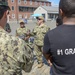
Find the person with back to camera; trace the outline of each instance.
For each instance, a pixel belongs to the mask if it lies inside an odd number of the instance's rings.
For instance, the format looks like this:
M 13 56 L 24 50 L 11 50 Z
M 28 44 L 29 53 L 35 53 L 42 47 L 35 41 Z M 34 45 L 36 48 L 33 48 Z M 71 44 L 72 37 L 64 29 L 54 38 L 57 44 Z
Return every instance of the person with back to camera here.
M 53 65 L 51 65 L 52 69 L 52 75 L 75 75 L 75 34 L 74 36 L 75 32 L 75 0 L 60 0 L 59 6 L 60 14 L 62 18 L 63 22 L 63 24 L 50 31 L 47 33 L 46 34 L 44 38 L 44 40 L 43 53 L 48 62 L 49 63 Z
M 24 70 L 26 72 L 30 72 L 33 64 L 33 54 L 30 48 L 24 41 L 19 38 L 11 36 L 9 34 L 8 35 L 4 29 L 5 26 L 7 22 L 7 17 L 9 10 L 10 9 L 6 0 L 0 0 L 0 75 L 22 75 L 22 70 Z

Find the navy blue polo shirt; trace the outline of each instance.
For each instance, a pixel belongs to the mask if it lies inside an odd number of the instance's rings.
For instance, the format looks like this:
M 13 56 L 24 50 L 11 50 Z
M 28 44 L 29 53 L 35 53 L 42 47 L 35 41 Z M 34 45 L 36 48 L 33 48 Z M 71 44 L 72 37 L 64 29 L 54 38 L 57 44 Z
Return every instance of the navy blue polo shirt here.
M 55 75 L 75 75 L 75 25 L 61 25 L 56 28 L 50 31 L 45 35 L 44 40 L 44 44 L 43 49 L 44 53 L 52 55 L 53 64 L 52 69 L 52 74 Z

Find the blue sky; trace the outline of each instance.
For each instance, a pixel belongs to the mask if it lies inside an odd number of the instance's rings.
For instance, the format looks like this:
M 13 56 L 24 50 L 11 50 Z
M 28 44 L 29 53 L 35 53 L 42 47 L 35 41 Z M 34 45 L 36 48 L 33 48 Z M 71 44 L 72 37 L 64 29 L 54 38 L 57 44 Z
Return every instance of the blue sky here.
M 53 3 L 51 4 L 53 5 L 58 5 L 59 4 L 59 0 L 47 0 Z

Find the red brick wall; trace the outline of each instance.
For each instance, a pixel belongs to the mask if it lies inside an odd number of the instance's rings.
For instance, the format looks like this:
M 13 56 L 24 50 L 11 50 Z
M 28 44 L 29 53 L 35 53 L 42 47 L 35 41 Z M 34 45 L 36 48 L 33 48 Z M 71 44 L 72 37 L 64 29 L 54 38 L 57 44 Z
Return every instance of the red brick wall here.
M 14 20 L 17 19 L 17 14 L 16 16 L 17 12 L 16 0 L 14 0 L 16 1 L 12 3 L 11 0 L 8 0 L 8 4 L 10 7 L 11 11 L 10 12 L 10 17 L 11 17 L 10 21 L 11 19 Z M 12 18 L 12 14 L 15 14 L 15 18 L 14 19 Z M 12 10 L 12 6 L 14 6 L 14 10 Z
M 18 4 L 18 0 L 14 0 L 14 2 L 10 2 L 13 0 L 8 0 L 8 5 L 9 5 L 11 9 L 10 14 L 11 19 L 9 20 L 19 20 L 19 15 L 22 15 L 24 18 L 26 13 L 28 19 L 32 13 L 33 15 L 33 12 L 19 12 L 18 9 L 19 6 L 25 6 L 32 7 L 36 7 L 36 8 L 40 6 L 41 5 L 39 4 L 44 5 L 44 2 L 40 3 L 41 2 L 37 2 L 37 4 L 35 4 L 35 0 L 32 0 L 32 4 L 30 6 L 30 0 L 27 0 L 27 3 L 25 5 L 24 0 L 21 0 L 21 2 L 22 3 Z M 49 5 L 51 6 L 51 2 L 47 3 L 49 2 L 46 2 L 46 6 L 50 6 Z M 15 14 L 15 18 L 12 18 L 12 14 Z M 14 6 L 14 10 L 12 10 L 12 6 Z

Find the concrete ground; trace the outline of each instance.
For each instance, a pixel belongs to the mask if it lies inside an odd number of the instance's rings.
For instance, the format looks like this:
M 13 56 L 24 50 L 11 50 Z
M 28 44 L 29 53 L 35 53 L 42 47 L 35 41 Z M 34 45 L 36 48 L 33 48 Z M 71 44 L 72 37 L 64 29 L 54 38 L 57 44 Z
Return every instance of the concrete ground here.
M 23 75 L 50 75 L 50 68 L 46 63 L 45 65 L 46 61 L 44 61 L 44 66 L 42 68 L 38 69 L 37 65 L 38 66 L 36 59 L 32 68 L 32 71 L 29 73 L 25 73 L 23 70 L 22 74 L 23 72 Z M 20 26 L 18 22 L 10 22 L 11 32 L 10 34 L 14 36 L 15 36 L 15 32 L 18 27 Z M 56 23 L 53 19 L 52 21 L 47 21 L 46 24 L 47 25 L 49 26 L 51 30 L 55 28 L 56 27 Z M 28 21 L 28 24 L 25 25 L 32 31 L 36 24 L 36 21 Z
M 15 33 L 16 29 L 20 26 L 18 22 L 12 21 L 14 22 L 10 22 L 11 32 L 10 34 L 15 35 Z M 28 22 L 29 23 L 25 25 L 32 31 L 36 24 L 36 21 L 29 20 Z M 53 19 L 52 21 L 48 21 L 44 23 L 50 27 L 50 29 L 53 29 L 57 26 L 55 25 L 56 23 Z

